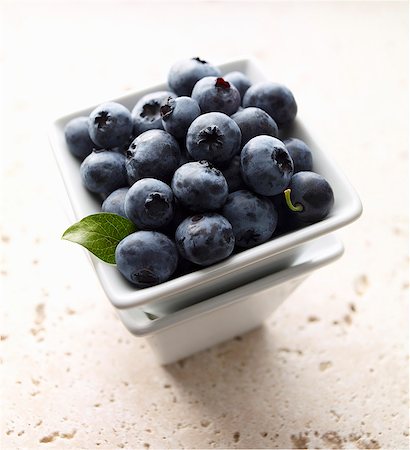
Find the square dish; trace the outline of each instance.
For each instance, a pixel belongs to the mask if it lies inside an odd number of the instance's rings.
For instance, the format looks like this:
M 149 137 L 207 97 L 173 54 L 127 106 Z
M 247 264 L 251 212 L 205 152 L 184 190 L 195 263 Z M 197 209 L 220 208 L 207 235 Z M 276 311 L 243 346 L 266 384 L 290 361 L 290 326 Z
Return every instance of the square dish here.
M 278 263 L 277 268 L 283 267 L 298 255 L 303 244 L 333 231 L 351 222 L 361 215 L 362 207 L 358 195 L 328 154 L 321 150 L 298 117 L 288 135 L 304 140 L 311 147 L 314 160 L 314 170 L 323 175 L 329 182 L 334 190 L 335 202 L 331 214 L 322 221 L 293 232 L 275 238 L 263 244 L 230 257 L 225 261 L 189 274 L 168 281 L 159 285 L 144 289 L 138 289 L 127 282 L 115 268 L 90 255 L 91 261 L 104 290 L 114 306 L 121 309 L 145 305 L 157 310 L 166 309 L 177 302 L 186 306 L 204 299 L 212 297 L 272 273 L 272 265 Z M 76 221 L 86 216 L 100 211 L 100 203 L 97 197 L 90 194 L 82 184 L 79 170 L 80 162 L 72 156 L 67 147 L 64 136 L 64 128 L 68 121 L 77 116 L 88 115 L 97 105 L 93 105 L 60 118 L 54 122 L 50 131 L 50 140 L 66 189 Z M 267 79 L 253 60 L 245 59 L 219 65 L 222 73 L 237 70 L 244 72 L 253 83 Z M 148 93 L 166 88 L 166 83 L 129 94 L 112 100 L 122 104 L 131 110 L 139 98 Z
M 118 311 L 120 319 L 129 331 L 136 336 L 145 336 L 160 364 L 168 364 L 229 339 L 247 332 L 261 325 L 267 318 L 305 279 L 313 271 L 338 259 L 343 253 L 344 248 L 340 240 L 332 233 L 302 245 L 303 249 L 298 257 L 287 267 L 281 270 L 277 270 L 269 275 L 178 311 L 163 316 L 153 320 L 138 307 L 123 309 Z

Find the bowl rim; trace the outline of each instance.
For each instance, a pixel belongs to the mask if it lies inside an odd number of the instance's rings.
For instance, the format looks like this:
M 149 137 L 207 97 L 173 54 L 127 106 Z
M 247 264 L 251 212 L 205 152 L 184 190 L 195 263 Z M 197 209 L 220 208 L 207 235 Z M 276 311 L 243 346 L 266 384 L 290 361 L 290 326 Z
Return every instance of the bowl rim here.
M 107 269 L 107 265 L 93 255 L 89 254 L 93 267 L 106 294 L 111 302 L 116 308 L 123 309 L 153 303 L 160 303 L 167 300 L 171 297 L 175 298 L 188 292 L 194 295 L 196 289 L 219 282 L 228 275 L 240 275 L 240 271 L 250 269 L 255 265 L 271 258 L 275 255 L 286 251 L 331 232 L 356 220 L 362 214 L 362 206 L 359 196 L 344 174 L 337 166 L 328 153 L 322 152 L 317 144 L 317 139 L 312 139 L 312 134 L 305 125 L 299 114 L 295 121 L 299 129 L 309 137 L 325 162 L 328 168 L 336 174 L 343 188 L 343 205 L 338 214 L 330 216 L 319 222 L 284 235 L 279 236 L 251 249 L 246 250 L 212 266 L 169 280 L 159 285 L 144 289 L 134 288 L 125 292 L 118 292 Z M 80 109 L 60 117 L 53 122 L 49 130 L 49 138 L 54 155 L 62 177 L 74 216 L 77 221 L 83 218 L 79 206 L 81 202 L 74 192 L 69 173 L 64 170 L 64 152 L 69 152 L 61 143 L 64 125 L 74 117 L 87 114 L 99 104 Z M 217 65 L 223 73 L 232 70 L 244 70 L 243 67 L 251 70 L 264 80 L 268 79 L 253 58 L 243 58 Z M 109 100 L 121 103 L 126 103 L 135 98 L 140 98 L 147 93 L 159 90 L 163 90 L 166 85 L 162 83 L 140 90 L 128 93 Z

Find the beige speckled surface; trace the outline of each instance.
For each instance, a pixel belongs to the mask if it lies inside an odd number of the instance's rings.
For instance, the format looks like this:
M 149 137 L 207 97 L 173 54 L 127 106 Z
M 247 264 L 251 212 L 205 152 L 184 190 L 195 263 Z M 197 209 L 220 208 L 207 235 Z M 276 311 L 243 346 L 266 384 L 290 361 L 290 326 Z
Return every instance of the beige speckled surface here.
M 63 2 L 45 3 L 2 1 L 1 182 L 2 205 L 0 274 L 2 286 L 1 357 L 1 445 L 3 449 L 231 448 L 407 448 L 408 444 L 408 141 L 408 5 L 404 3 L 280 3 L 264 4 L 206 3 L 148 6 L 143 4 L 89 2 L 80 7 Z M 288 84 L 294 91 L 304 118 L 346 173 L 362 197 L 365 212 L 359 221 L 339 233 L 347 249 L 343 259 L 315 273 L 284 303 L 262 328 L 166 368 L 158 366 L 144 340 L 131 337 L 120 323 L 102 291 L 81 249 L 58 239 L 67 224 L 60 201 L 62 185 L 45 136 L 48 121 L 64 112 L 161 81 L 171 63 L 181 56 L 198 54 L 217 62 L 245 55 L 257 57 L 271 78 Z

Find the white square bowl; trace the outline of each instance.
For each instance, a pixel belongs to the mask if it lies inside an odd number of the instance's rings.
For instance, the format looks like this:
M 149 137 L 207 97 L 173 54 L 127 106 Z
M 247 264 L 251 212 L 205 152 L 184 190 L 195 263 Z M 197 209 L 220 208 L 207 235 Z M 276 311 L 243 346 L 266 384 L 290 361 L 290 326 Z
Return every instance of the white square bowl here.
M 169 314 L 159 317 L 154 320 L 139 307 L 118 310 L 121 321 L 131 333 L 137 336 L 145 336 L 160 364 L 167 364 L 171 363 L 251 330 L 261 325 L 284 300 L 302 283 L 311 272 L 339 258 L 343 253 L 344 248 L 340 240 L 333 234 L 328 234 L 303 245 L 300 253 L 289 266 L 281 270 L 276 270 L 271 274 L 203 301 Z
M 332 160 L 330 156 L 319 147 L 303 124 L 299 116 L 287 135 L 300 138 L 306 142 L 312 150 L 315 170 L 328 180 L 334 191 L 335 203 L 330 215 L 324 220 L 301 229 L 275 238 L 263 244 L 230 257 L 226 260 L 217 264 L 146 289 L 139 289 L 133 286 L 124 279 L 114 266 L 103 263 L 91 254 L 91 261 L 104 290 L 113 305 L 120 310 L 144 306 L 144 310 L 157 314 L 167 314 L 205 299 L 213 297 L 267 275 L 288 265 L 302 252 L 304 244 L 333 231 L 353 221 L 360 216 L 362 209 L 359 197 L 344 175 Z M 100 211 L 100 203 L 96 196 L 90 194 L 82 184 L 79 169 L 80 163 L 69 151 L 65 141 L 64 128 L 68 121 L 75 117 L 88 115 L 98 105 L 93 105 L 60 118 L 53 123 L 49 134 L 50 140 L 66 189 L 76 222 L 86 216 Z M 244 72 L 253 83 L 268 79 L 253 60 L 245 59 L 219 65 L 222 73 L 238 70 Z M 150 92 L 167 89 L 166 83 L 110 100 L 123 104 L 131 110 L 139 98 Z

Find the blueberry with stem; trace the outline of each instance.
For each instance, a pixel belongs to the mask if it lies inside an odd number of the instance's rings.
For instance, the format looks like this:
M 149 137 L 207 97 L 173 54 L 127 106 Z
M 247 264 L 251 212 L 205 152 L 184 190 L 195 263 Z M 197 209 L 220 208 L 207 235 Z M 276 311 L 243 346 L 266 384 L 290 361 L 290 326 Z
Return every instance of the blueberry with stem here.
M 315 223 L 327 217 L 333 207 L 334 201 L 334 196 L 332 188 L 326 179 L 320 175 L 316 173 L 308 171 L 302 171 L 293 175 L 291 179 L 288 187 L 284 192 L 286 203 L 292 215 L 299 221 L 305 223 Z

